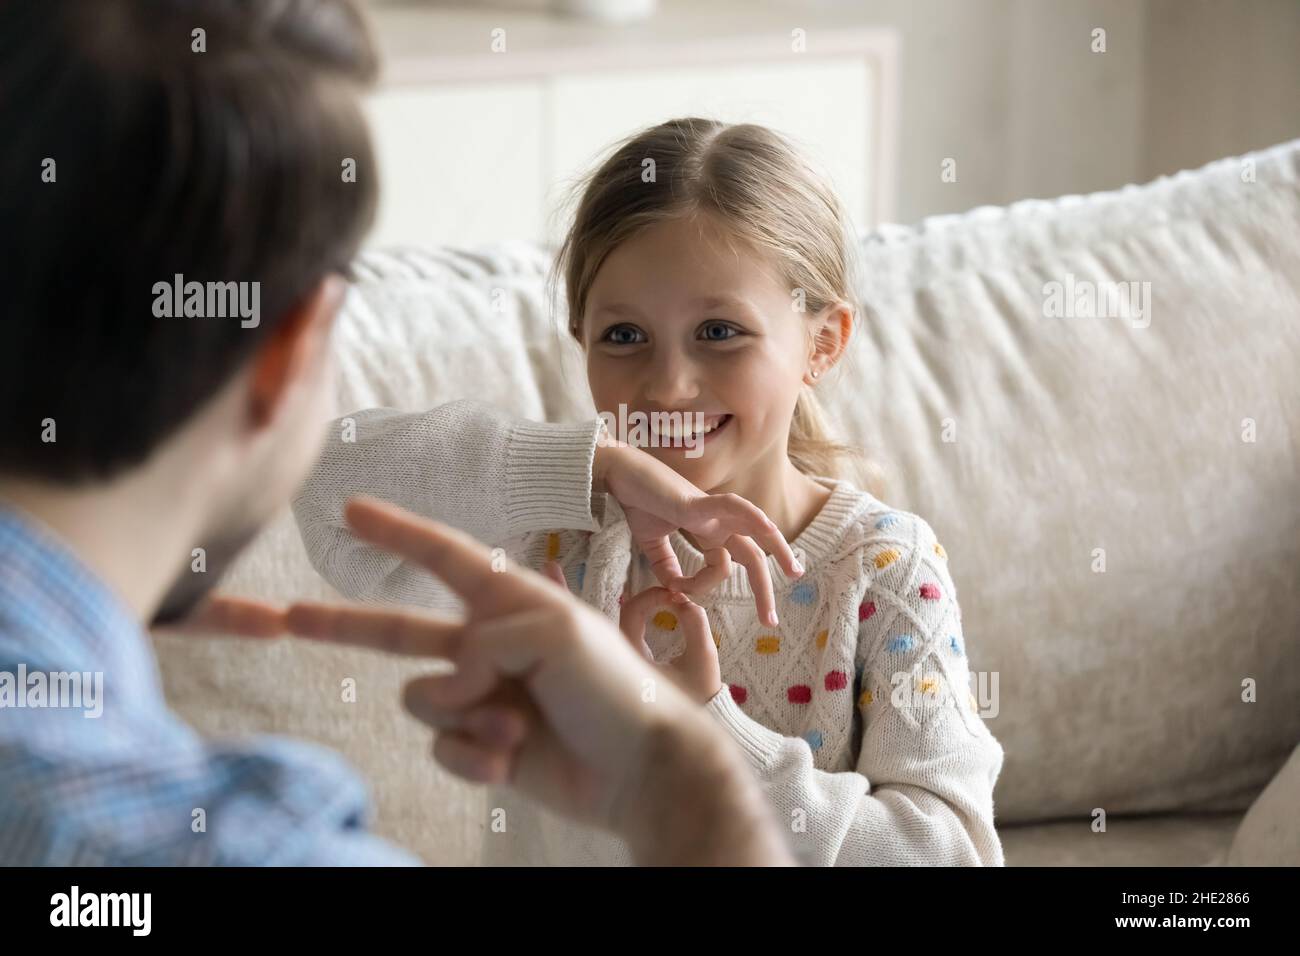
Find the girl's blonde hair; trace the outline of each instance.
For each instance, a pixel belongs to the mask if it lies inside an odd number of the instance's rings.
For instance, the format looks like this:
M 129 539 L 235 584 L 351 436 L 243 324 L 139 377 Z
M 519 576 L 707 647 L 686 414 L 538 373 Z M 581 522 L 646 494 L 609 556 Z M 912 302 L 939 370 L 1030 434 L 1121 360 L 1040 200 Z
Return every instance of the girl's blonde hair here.
M 773 260 L 808 314 L 837 302 L 849 303 L 856 323 L 860 312 L 854 289 L 854 254 L 849 220 L 830 185 L 781 134 L 757 124 L 730 125 L 707 119 L 681 117 L 644 130 L 619 143 L 609 157 L 582 183 L 574 218 L 557 255 L 553 281 L 563 281 L 569 309 L 568 332 L 581 343 L 581 325 L 591 287 L 604 260 L 617 246 L 648 225 L 703 213 L 722 226 L 729 237 Z M 849 479 L 875 494 L 881 494 L 881 470 L 856 447 L 833 439 L 812 388 L 804 387 L 797 400 L 788 437 L 788 457 L 801 473 Z

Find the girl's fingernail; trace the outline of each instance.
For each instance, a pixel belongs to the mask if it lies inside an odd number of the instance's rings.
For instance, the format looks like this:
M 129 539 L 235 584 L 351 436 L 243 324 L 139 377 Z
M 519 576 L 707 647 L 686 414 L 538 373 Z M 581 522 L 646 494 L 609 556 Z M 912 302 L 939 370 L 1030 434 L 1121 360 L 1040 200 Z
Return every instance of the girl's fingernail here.
M 774 608 L 769 610 L 769 619 L 770 625 L 774 627 L 779 625 L 779 620 L 776 612 Z
M 800 575 L 804 574 L 804 569 L 802 565 L 799 561 L 795 560 L 793 563 L 793 568 L 796 575 Z
M 673 591 L 671 594 L 671 600 L 675 603 L 681 604 L 685 603 L 689 600 L 688 596 L 680 592 Z

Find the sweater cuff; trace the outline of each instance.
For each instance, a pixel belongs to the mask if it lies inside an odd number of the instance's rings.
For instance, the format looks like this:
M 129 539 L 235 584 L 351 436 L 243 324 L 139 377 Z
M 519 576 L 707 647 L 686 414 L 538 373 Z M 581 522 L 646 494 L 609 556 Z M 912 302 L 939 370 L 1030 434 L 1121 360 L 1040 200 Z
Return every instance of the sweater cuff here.
M 730 687 L 724 683 L 722 689 L 704 705 L 710 713 L 727 731 L 739 746 L 753 770 L 762 773 L 768 769 L 785 742 L 786 738 L 757 722 L 743 712 L 733 698 Z
M 568 424 L 519 421 L 512 428 L 507 442 L 508 470 L 507 505 L 509 526 L 518 533 L 562 529 L 595 531 L 600 527 L 592 511 L 595 505 L 592 474 L 597 440 L 603 425 L 599 418 L 589 422 Z

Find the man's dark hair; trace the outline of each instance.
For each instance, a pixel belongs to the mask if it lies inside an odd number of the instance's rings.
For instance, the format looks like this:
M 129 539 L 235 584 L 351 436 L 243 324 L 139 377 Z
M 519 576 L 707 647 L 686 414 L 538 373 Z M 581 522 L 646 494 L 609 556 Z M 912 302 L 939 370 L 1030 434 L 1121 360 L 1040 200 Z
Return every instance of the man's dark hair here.
M 288 312 L 330 271 L 345 272 L 373 217 L 378 185 L 358 96 L 377 68 L 363 20 L 348 0 L 5 0 L 0 3 L 0 453 L 0 473 L 68 483 L 107 478 L 144 460 L 223 386 Z M 179 274 L 188 282 L 260 282 L 260 322 L 253 328 L 235 317 L 156 317 L 154 286 Z M 355 161 L 355 182 L 344 175 L 348 160 Z M 44 424 L 55 422 L 52 443 Z

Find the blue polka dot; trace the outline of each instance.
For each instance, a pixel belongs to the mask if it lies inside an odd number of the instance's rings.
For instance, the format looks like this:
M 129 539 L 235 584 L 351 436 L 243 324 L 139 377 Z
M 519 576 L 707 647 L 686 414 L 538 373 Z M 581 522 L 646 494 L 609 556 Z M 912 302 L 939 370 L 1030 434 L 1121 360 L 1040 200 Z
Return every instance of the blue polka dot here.
M 892 652 L 904 652 L 912 650 L 915 645 L 915 639 L 910 635 L 900 635 L 890 639 L 886 648 Z
M 949 642 L 950 649 L 955 656 L 962 656 L 962 649 L 960 643 L 955 635 L 950 635 Z
M 819 750 L 823 744 L 823 736 L 820 731 L 815 730 L 811 730 L 802 735 L 813 751 Z
M 586 563 L 582 561 L 577 568 L 577 590 L 582 591 L 586 570 Z
M 815 599 L 816 592 L 814 586 L 810 583 L 804 582 L 800 582 L 792 589 L 791 596 L 791 600 L 798 604 L 805 605 L 812 604 Z
M 899 517 L 894 514 L 887 514 L 878 520 L 875 525 L 876 528 L 882 530 L 895 526 L 899 521 Z

